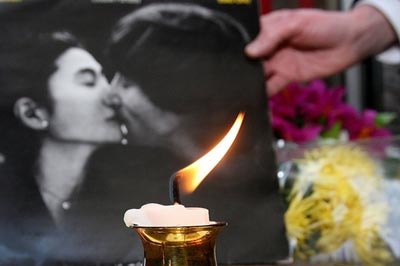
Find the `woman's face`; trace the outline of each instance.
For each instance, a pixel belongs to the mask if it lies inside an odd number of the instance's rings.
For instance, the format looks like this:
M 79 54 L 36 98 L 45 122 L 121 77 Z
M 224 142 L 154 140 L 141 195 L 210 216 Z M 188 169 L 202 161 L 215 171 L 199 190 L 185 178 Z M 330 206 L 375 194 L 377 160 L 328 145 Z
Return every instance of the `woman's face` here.
M 50 116 L 49 129 L 51 136 L 58 140 L 64 141 L 101 143 L 106 142 L 117 142 L 121 140 L 122 136 L 120 129 L 120 125 L 116 117 L 116 110 L 107 103 L 107 97 L 111 97 L 111 92 L 110 85 L 102 71 L 101 65 L 95 60 L 93 56 L 83 49 L 74 47 L 68 49 L 64 52 L 56 59 L 55 64 L 57 68 L 49 78 L 48 83 L 49 92 L 53 105 L 53 109 Z

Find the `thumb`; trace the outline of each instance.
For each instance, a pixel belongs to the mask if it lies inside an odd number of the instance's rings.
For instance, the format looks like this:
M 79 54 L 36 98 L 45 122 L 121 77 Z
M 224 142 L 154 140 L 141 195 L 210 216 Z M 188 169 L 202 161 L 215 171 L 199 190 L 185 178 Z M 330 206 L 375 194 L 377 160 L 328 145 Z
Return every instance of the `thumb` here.
M 276 11 L 263 15 L 260 19 L 260 31 L 257 37 L 245 47 L 245 53 L 250 57 L 255 58 L 264 57 L 268 57 L 284 42 L 293 37 L 297 29 L 295 19 L 290 19 L 294 13 L 292 11 L 284 10 Z
M 248 44 L 245 48 L 245 52 L 249 57 L 256 58 L 267 56 L 270 52 L 270 48 L 268 48 L 268 44 L 265 38 L 260 34 L 257 38 Z

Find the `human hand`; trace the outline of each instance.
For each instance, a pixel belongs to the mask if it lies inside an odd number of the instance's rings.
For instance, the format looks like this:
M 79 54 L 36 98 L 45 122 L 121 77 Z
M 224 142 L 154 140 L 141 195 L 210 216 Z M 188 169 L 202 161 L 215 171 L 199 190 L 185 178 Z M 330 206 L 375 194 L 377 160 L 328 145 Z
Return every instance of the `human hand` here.
M 269 13 L 261 18 L 261 31 L 255 40 L 247 46 L 245 50 L 248 55 L 255 58 L 264 57 L 264 69 L 268 96 L 272 95 L 292 82 L 305 82 L 317 78 L 322 78 L 339 72 L 368 56 L 382 51 L 396 40 L 396 36 L 390 24 L 380 12 L 371 6 L 362 5 L 349 12 L 338 12 L 313 9 L 281 10 Z

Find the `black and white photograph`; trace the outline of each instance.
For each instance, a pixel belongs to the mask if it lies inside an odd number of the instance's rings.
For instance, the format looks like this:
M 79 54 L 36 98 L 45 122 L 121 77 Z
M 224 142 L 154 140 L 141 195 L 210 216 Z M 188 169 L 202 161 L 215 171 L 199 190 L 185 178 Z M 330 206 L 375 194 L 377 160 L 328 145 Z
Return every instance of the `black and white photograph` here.
M 192 193 L 181 195 L 181 205 L 208 208 L 211 220 L 228 222 L 218 238 L 217 252 L 218 262 L 224 264 L 267 263 L 285 259 L 289 253 L 283 218 L 285 207 L 279 192 L 263 71 L 260 61 L 245 56 L 244 48 L 259 32 L 259 7 L 257 1 L 224 3 L 219 1 L 81 0 L 32 0 L 0 2 L 0 265 L 132 265 L 143 260 L 143 250 L 140 237 L 123 223 L 124 211 L 149 203 L 172 204 L 170 178 L 173 174 L 194 162 L 216 146 L 229 130 L 239 113 L 245 114 L 242 125 L 228 152 Z

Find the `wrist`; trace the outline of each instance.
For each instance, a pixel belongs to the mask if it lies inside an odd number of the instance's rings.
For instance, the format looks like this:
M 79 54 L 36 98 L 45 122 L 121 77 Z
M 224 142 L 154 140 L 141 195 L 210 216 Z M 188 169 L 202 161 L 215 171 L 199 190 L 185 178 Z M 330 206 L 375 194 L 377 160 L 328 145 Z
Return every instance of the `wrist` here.
M 354 50 L 353 52 L 357 55 L 359 61 L 360 60 L 371 55 L 374 55 L 383 51 L 397 42 L 396 33 L 392 26 L 385 16 L 377 9 L 369 5 L 359 5 L 350 12 L 350 23 L 353 39 L 352 39 Z

